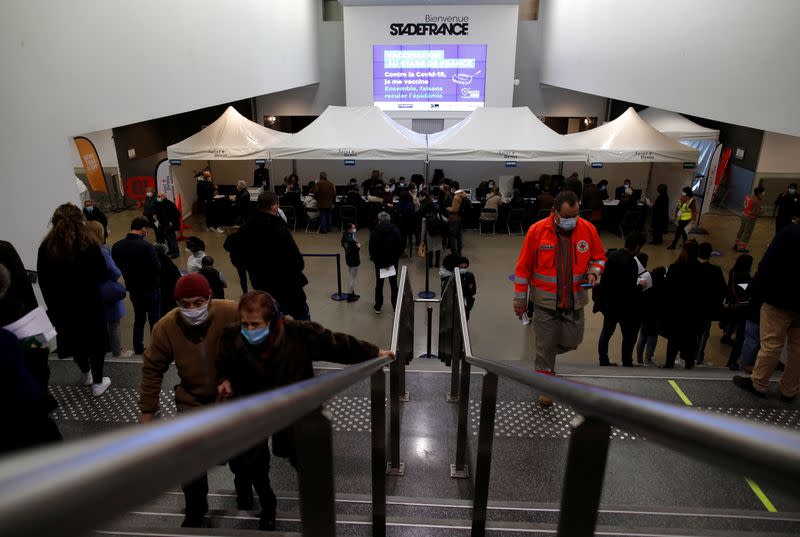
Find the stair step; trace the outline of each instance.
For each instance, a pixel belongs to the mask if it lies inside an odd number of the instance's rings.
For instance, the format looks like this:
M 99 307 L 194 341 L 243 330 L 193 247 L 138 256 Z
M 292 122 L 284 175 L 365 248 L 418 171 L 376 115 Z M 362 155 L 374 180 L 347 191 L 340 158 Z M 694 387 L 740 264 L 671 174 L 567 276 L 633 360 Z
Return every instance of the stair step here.
M 628 536 L 627 528 L 649 528 L 658 535 L 680 534 L 714 535 L 720 532 L 756 532 L 759 536 L 771 531 L 775 534 L 800 535 L 800 514 L 753 511 L 709 509 L 678 509 L 626 506 L 602 506 L 598 518 L 599 525 Z M 387 515 L 391 527 L 400 528 L 410 521 L 416 521 L 439 531 L 447 529 L 460 532 L 469 527 L 472 513 L 470 500 L 464 500 L 389 496 L 387 500 Z M 554 528 L 558 522 L 559 512 L 558 505 L 514 502 L 492 502 L 489 507 L 487 517 L 490 528 L 502 528 L 503 532 L 514 531 L 542 533 L 540 526 Z M 155 502 L 134 511 L 119 522 L 124 524 L 157 525 L 167 527 L 179 524 L 182 516 L 183 503 L 182 492 L 172 492 L 161 497 Z M 220 490 L 209 493 L 210 517 L 213 526 L 224 528 L 255 528 L 257 524 L 258 506 L 252 511 L 240 511 L 235 508 L 235 492 Z M 371 525 L 371 498 L 366 495 L 341 494 L 336 499 L 337 520 L 346 534 L 362 534 L 361 528 Z M 299 532 L 299 500 L 292 493 L 278 493 L 279 529 Z

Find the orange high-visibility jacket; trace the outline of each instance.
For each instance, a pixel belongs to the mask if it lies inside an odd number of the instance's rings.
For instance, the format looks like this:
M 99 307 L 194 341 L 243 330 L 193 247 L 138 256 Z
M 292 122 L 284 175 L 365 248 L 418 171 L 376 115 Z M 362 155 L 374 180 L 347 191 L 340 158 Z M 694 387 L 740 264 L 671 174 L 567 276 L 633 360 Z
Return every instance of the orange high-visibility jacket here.
M 560 267 L 559 258 L 558 238 L 553 215 L 536 223 L 529 228 L 516 264 L 515 275 L 515 299 L 526 299 L 528 287 L 532 287 L 532 300 L 536 306 L 551 310 L 557 310 L 557 271 Z M 593 224 L 579 217 L 571 236 L 573 257 L 572 289 L 574 309 L 578 310 L 586 305 L 589 299 L 587 289 L 580 287 L 588 273 L 593 273 L 599 277 L 605 266 L 606 259 L 605 251 L 596 229 Z

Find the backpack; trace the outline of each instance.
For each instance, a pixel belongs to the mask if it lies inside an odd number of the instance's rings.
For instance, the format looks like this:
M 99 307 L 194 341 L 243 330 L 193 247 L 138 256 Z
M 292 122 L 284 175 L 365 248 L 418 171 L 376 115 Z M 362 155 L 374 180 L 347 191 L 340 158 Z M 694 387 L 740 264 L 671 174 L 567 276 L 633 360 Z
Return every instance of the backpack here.
M 458 212 L 458 215 L 463 218 L 468 214 L 471 203 L 469 199 L 465 196 L 461 196 L 461 201 Z

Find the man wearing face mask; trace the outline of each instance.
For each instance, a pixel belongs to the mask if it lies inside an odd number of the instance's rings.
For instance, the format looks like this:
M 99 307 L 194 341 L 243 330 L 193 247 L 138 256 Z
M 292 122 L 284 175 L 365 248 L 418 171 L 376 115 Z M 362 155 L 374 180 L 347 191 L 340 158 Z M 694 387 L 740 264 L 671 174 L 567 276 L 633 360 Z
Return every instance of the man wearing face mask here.
M 787 189 L 778 196 L 774 204 L 775 208 L 775 219 L 776 235 L 785 227 L 791 224 L 793 218 L 800 217 L 800 195 L 797 190 L 797 184 L 792 182 Z
M 515 268 L 515 294 L 512 308 L 519 319 L 527 309 L 528 288 L 535 307 L 533 321 L 535 333 L 535 368 L 538 373 L 554 375 L 556 355 L 576 349 L 582 340 L 584 329 L 584 306 L 589 302 L 588 289 L 597 284 L 606 262 L 604 247 L 593 224 L 579 217 L 580 205 L 574 192 L 562 191 L 555 198 L 552 216 L 541 220 L 529 228 Z M 539 395 L 539 404 L 544 407 L 552 406 L 552 400 L 544 395 Z
M 168 254 L 170 258 L 175 258 L 179 257 L 179 250 L 176 235 L 176 231 L 180 231 L 180 214 L 176 206 L 167 196 L 165 192 L 160 192 L 157 196 L 154 208 L 156 238 L 158 243 L 166 244 L 168 248 Z
M 622 186 L 615 188 L 615 200 L 622 200 L 626 194 L 626 190 L 630 189 L 632 195 L 632 189 L 631 184 L 629 180 L 625 180 Z
M 103 227 L 105 238 L 108 238 L 108 221 L 107 217 L 99 208 L 95 206 L 93 200 L 87 199 L 84 203 L 84 207 L 83 211 L 87 222 L 96 221 L 100 223 Z
M 178 307 L 165 315 L 154 327 L 150 344 L 143 357 L 139 405 L 142 415 L 139 422 L 145 423 L 154 420 L 159 407 L 159 398 L 164 376 L 174 361 L 180 381 L 175 388 L 175 402 L 179 413 L 214 403 L 217 398 L 217 378 L 216 363 L 220 348 L 220 341 L 225 328 L 236 324 L 238 320 L 237 305 L 236 301 L 211 299 L 212 293 L 208 280 L 197 272 L 181 277 L 176 284 L 174 294 Z M 208 486 L 208 477 L 204 474 L 195 480 L 183 485 L 186 504 L 184 527 L 200 527 L 208 508 L 207 500 Z
M 218 398 L 242 397 L 285 386 L 314 377 L 313 362 L 322 360 L 345 364 L 359 363 L 376 357 L 394 357 L 391 352 L 346 334 L 333 332 L 314 322 L 284 319 L 274 299 L 264 291 L 251 291 L 241 298 L 238 307 L 240 326 L 227 329 L 222 337 L 216 369 L 219 381 Z M 269 481 L 270 453 L 266 437 L 262 442 L 231 460 L 229 465 L 234 473 L 238 508 L 247 510 L 252 508 L 254 488 L 258 494 L 262 510 L 260 515 L 259 530 L 273 530 L 275 526 L 276 498 Z M 276 456 L 287 457 L 292 465 L 296 466 L 294 430 L 291 426 L 272 435 L 272 451 Z

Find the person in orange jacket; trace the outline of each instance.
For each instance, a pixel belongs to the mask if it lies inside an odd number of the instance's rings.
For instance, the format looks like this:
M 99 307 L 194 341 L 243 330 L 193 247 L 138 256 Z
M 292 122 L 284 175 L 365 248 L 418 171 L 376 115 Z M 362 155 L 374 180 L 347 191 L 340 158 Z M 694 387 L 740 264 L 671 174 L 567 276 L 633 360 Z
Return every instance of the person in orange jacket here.
M 539 221 L 529 228 L 516 264 L 513 309 L 518 318 L 527 310 L 529 286 L 534 307 L 533 323 L 535 334 L 535 367 L 537 372 L 550 375 L 555 374 L 555 355 L 576 349 L 583 339 L 584 325 L 584 306 L 589 302 L 588 289 L 597 284 L 606 262 L 605 250 L 594 225 L 578 216 L 580 207 L 577 196 L 571 191 L 562 191 L 555 198 L 552 216 Z M 544 395 L 539 395 L 539 404 L 544 407 L 552 406 L 552 400 Z

